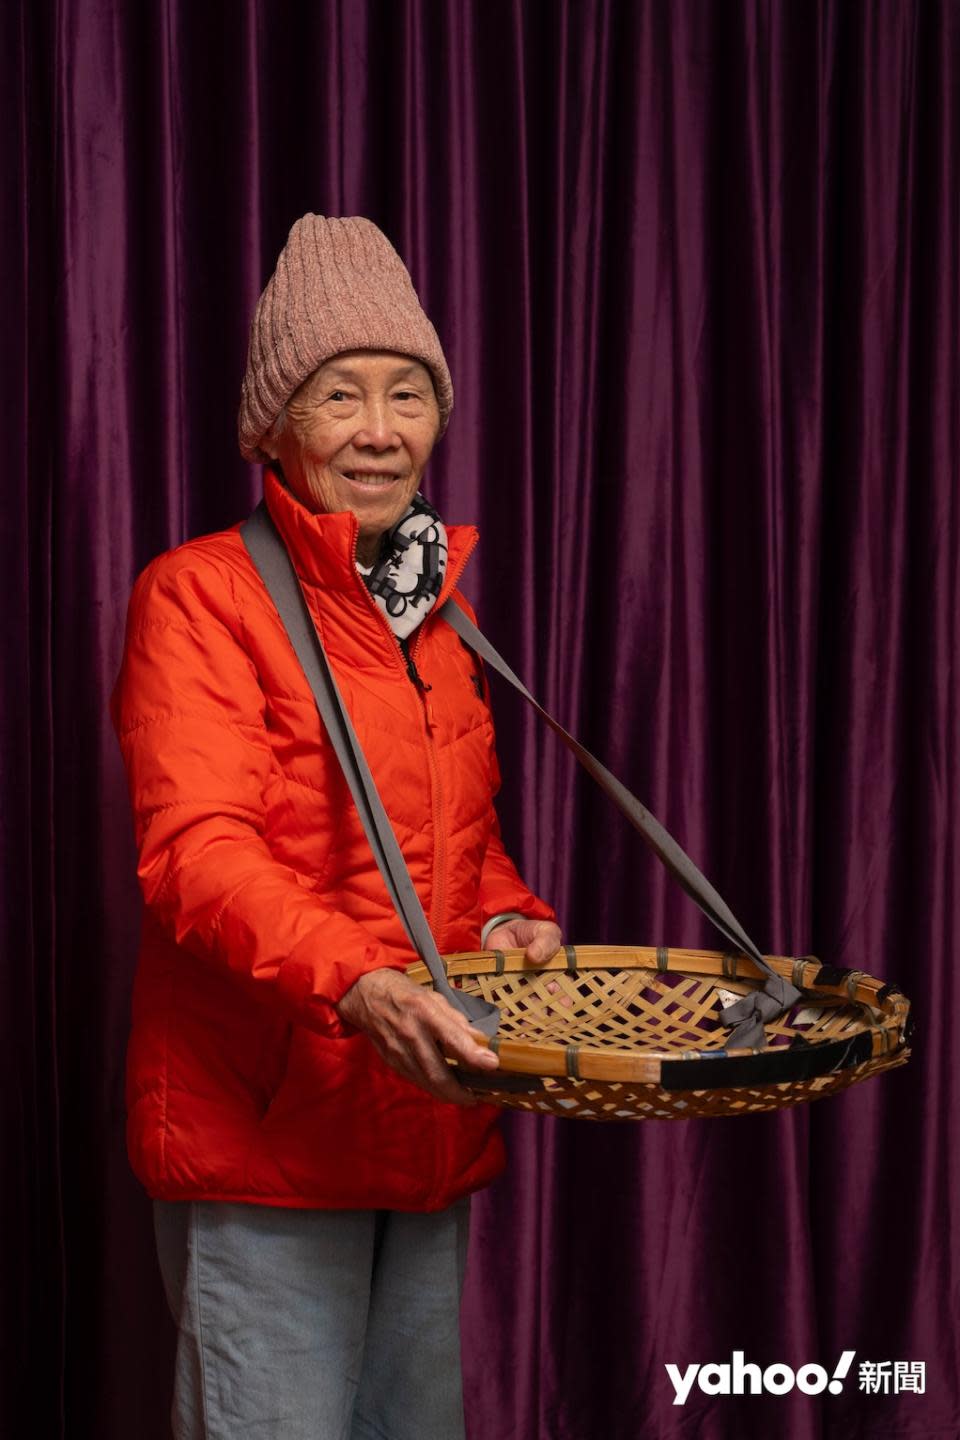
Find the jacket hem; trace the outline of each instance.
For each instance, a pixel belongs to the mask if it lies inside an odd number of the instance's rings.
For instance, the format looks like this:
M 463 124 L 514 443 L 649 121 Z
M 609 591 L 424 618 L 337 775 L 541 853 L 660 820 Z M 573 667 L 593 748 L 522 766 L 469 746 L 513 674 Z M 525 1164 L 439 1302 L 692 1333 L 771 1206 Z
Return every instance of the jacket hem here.
M 166 1188 L 146 1187 L 150 1200 L 187 1203 L 196 1202 L 258 1205 L 270 1208 L 337 1211 L 370 1210 L 388 1210 L 406 1213 L 431 1213 L 448 1208 L 467 1195 L 476 1193 L 491 1184 L 502 1172 L 502 1168 L 475 1186 L 453 1191 L 438 1204 L 431 1198 L 429 1203 L 404 1203 L 386 1198 L 382 1201 L 351 1204 L 340 1204 L 304 1196 L 197 1190 L 173 1191 Z

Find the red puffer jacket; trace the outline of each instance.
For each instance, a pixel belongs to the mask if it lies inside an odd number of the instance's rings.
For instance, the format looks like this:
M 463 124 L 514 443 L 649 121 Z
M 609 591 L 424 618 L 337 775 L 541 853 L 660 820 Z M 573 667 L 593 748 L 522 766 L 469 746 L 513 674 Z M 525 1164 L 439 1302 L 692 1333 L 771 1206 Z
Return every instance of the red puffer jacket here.
M 110 706 L 130 784 L 145 910 L 128 1061 L 128 1139 L 133 1168 L 152 1196 L 170 1199 L 206 1198 L 303 1207 L 436 1210 L 490 1181 L 504 1166 L 493 1107 L 463 1108 L 435 1101 L 384 1064 L 366 1037 L 341 1021 L 334 1006 L 361 974 L 383 965 L 401 969 L 415 957 L 394 911 L 307 686 L 275 609 L 235 527 L 188 542 L 154 560 L 139 577 L 130 601 L 124 657 Z M 482 921 L 501 910 L 554 919 L 552 910 L 526 888 L 503 849 L 492 801 L 499 782 L 491 717 L 475 659 L 434 609 L 414 634 L 411 651 L 428 692 L 412 684 L 398 643 L 353 566 L 358 527 L 352 514 L 311 514 L 270 470 L 266 473 L 265 498 L 305 587 L 307 599 L 441 952 L 477 948 Z M 471 527 L 448 528 L 449 556 L 441 602 L 451 593 L 478 538 Z

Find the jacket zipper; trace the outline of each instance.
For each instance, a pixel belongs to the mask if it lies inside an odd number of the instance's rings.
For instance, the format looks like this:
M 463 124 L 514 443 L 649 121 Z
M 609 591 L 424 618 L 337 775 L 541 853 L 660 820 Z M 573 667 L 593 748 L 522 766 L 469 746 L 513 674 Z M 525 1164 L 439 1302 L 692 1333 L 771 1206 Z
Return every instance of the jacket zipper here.
M 431 807 L 435 836 L 432 894 L 432 901 L 428 923 L 438 945 L 446 902 L 446 836 L 442 806 L 442 787 L 433 731 L 434 717 L 429 695 L 431 687 L 425 683 L 416 665 L 416 657 L 429 616 L 419 625 L 412 647 L 405 648 L 376 604 L 356 568 L 356 556 L 359 534 L 358 527 L 353 544 L 354 574 L 366 600 L 379 622 L 391 637 L 398 658 L 421 701 L 423 709 L 426 746 L 431 792 Z M 428 1200 L 439 1194 L 449 1181 L 444 1161 L 444 1146 L 438 1124 L 435 1129 L 434 1173 L 428 1192 Z M 467 546 L 450 578 L 450 591 L 455 586 L 476 544 L 475 537 Z
M 404 645 L 403 641 L 399 640 L 402 652 L 404 656 L 408 676 L 416 688 L 424 695 L 433 688 L 424 682 L 417 669 L 412 655 L 408 647 Z
M 434 937 L 440 936 L 446 905 L 446 833 L 443 815 L 443 792 L 434 736 L 434 713 L 428 696 L 432 687 L 425 683 L 416 666 L 416 656 L 423 637 L 424 625 L 429 622 L 429 615 L 420 623 L 412 646 L 406 648 L 387 622 L 356 569 L 357 549 L 359 538 L 358 527 L 353 546 L 354 573 L 365 598 L 377 619 L 393 640 L 399 660 L 419 697 L 423 708 L 427 757 L 431 791 L 431 808 L 435 838 L 432 894 L 432 901 L 428 922 Z M 450 577 L 449 593 L 455 586 L 477 542 L 475 537 L 468 543 Z

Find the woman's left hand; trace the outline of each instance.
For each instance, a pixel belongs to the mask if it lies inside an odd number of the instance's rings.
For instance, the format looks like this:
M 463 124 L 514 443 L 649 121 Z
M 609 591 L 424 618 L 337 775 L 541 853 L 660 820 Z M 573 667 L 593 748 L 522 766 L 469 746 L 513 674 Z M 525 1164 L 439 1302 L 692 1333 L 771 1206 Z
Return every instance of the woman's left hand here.
M 525 919 L 508 920 L 490 932 L 486 942 L 486 949 L 524 949 L 526 960 L 535 965 L 545 964 L 562 946 L 562 936 L 560 927 L 552 921 Z M 561 993 L 561 987 L 557 981 L 551 980 L 546 983 L 546 990 L 557 997 L 559 1004 L 569 1010 L 573 1005 L 573 998 L 568 994 Z M 527 1038 L 528 1032 L 524 1026 L 517 1031 L 517 1038 Z
M 528 919 L 512 919 L 497 926 L 488 936 L 486 942 L 486 949 L 523 949 L 527 960 L 533 965 L 545 964 L 562 946 L 561 928 L 553 921 Z

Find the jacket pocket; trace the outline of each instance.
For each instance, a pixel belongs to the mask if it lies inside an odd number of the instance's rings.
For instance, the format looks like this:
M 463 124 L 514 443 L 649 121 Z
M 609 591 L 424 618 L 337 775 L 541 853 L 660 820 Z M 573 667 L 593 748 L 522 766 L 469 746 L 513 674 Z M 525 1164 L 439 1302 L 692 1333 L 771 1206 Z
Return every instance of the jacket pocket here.
M 282 1026 L 279 1034 L 272 1028 L 265 1040 L 258 1068 L 258 1096 L 261 1122 L 265 1121 L 282 1087 L 288 1071 L 294 1026 L 288 1022 Z

